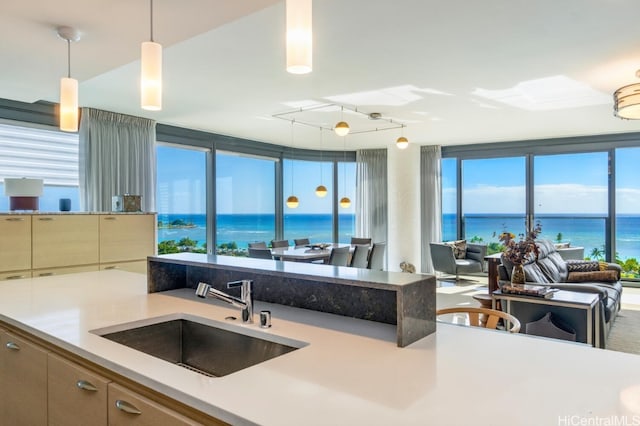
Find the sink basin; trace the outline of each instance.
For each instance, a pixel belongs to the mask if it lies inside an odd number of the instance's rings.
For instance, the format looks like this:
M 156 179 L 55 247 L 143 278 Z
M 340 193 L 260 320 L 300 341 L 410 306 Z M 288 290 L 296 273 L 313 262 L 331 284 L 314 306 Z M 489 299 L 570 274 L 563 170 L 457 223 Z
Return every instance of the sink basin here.
M 254 330 L 184 314 L 180 315 L 156 318 L 139 322 L 123 324 L 91 332 L 102 337 L 164 360 L 211 377 L 221 377 L 285 354 L 304 346 L 306 343 L 271 335 Z

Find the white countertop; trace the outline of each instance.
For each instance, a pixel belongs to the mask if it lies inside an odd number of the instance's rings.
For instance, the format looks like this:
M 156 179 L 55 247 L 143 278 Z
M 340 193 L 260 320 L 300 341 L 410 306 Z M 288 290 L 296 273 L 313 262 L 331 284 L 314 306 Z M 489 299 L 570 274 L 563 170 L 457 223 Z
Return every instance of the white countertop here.
M 581 418 L 600 419 L 627 416 L 628 425 L 640 423 L 640 357 L 586 346 L 481 329 L 438 324 L 438 332 L 404 348 L 396 347 L 394 326 L 257 302 L 256 311 L 267 308 L 273 312 L 273 327 L 265 332 L 255 325 L 244 327 L 310 343 L 306 347 L 221 378 L 209 378 L 93 335 L 89 330 L 174 313 L 185 313 L 220 321 L 230 314 L 238 315 L 238 310 L 215 301 L 197 299 L 186 289 L 165 293 L 146 294 L 146 276 L 114 270 L 0 282 L 0 320 L 22 327 L 27 331 L 219 418 L 234 424 L 295 425 L 569 425 Z

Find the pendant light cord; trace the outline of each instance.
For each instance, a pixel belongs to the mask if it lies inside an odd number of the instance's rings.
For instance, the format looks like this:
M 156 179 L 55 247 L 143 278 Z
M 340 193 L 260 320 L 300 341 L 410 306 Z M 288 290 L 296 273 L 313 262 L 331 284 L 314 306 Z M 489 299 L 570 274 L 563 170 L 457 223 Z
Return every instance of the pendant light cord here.
M 321 186 L 323 183 L 323 166 L 322 162 L 323 160 L 323 138 L 322 127 L 320 127 L 320 152 L 321 156 L 320 163 L 320 170 Z
M 153 29 L 153 0 L 150 0 L 150 41 L 153 42 L 154 42 Z
M 71 67 L 70 50 L 70 39 L 67 39 L 68 55 L 68 78 L 71 78 Z
M 291 167 L 291 192 L 293 195 L 294 191 L 293 189 L 294 177 L 294 148 L 293 150 L 294 144 L 294 126 L 295 120 L 292 120 L 291 125 L 291 162 L 292 160 Z

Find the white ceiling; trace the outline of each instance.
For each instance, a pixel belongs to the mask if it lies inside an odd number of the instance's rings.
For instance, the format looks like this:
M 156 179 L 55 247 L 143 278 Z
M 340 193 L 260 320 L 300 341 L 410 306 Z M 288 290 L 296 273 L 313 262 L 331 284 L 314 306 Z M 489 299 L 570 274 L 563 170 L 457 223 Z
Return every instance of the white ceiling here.
M 636 0 L 394 0 L 314 0 L 314 72 L 296 76 L 285 72 L 284 0 L 155 0 L 154 40 L 164 45 L 164 109 L 158 113 L 140 110 L 138 88 L 140 43 L 149 39 L 149 2 L 145 0 L 5 0 L 0 3 L 0 97 L 27 102 L 42 100 L 58 102 L 58 79 L 66 74 L 66 43 L 55 35 L 57 25 L 72 25 L 81 31 L 84 37 L 72 46 L 72 76 L 80 81 L 80 105 L 152 118 L 163 123 L 284 145 L 292 144 L 292 124 L 272 116 L 301 106 L 322 103 L 343 104 L 366 113 L 379 112 L 384 117 L 405 125 L 404 134 L 414 144 L 459 144 L 640 131 L 640 121 L 623 121 L 612 115 L 612 92 L 622 85 L 638 81 L 634 73 L 640 66 L 640 6 Z M 400 129 L 350 135 L 345 141 L 329 132 L 323 133 L 323 149 L 366 148 L 390 146 L 400 134 Z M 320 148 L 319 129 L 296 125 L 293 129 L 294 146 Z M 317 122 L 330 127 L 341 118 L 334 107 L 314 114 Z M 363 117 L 345 110 L 345 122 Z

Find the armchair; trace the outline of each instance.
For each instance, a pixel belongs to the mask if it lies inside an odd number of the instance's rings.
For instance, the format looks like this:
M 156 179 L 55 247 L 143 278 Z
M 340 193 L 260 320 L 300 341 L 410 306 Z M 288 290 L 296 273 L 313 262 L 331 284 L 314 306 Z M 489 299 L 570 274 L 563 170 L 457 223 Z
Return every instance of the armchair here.
M 486 256 L 487 246 L 485 245 L 466 243 L 466 253 L 464 258 L 457 258 L 454 254 L 454 249 L 450 244 L 432 242 L 430 245 L 431 258 L 435 271 L 455 276 L 456 282 L 460 279 L 458 274 L 465 273 L 484 272 L 484 257 Z

